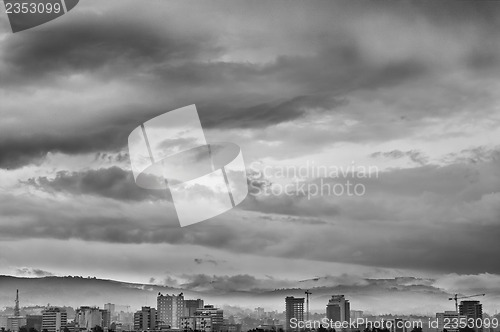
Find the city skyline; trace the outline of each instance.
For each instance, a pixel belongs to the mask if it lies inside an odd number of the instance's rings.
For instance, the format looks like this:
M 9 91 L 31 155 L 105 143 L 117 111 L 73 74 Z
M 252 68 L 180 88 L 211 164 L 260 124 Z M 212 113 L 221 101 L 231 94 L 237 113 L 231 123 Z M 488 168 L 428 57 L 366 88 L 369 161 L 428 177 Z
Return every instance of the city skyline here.
M 307 319 L 306 312 L 307 308 L 304 298 L 305 291 L 310 294 L 311 314 L 325 312 L 328 319 L 349 320 L 349 313 L 356 312 L 363 312 L 370 315 L 384 315 L 391 314 L 402 315 L 433 316 L 435 312 L 448 312 L 454 307 L 453 298 L 446 298 L 446 306 L 437 306 L 438 298 L 429 297 L 424 310 L 402 311 L 398 308 L 399 302 L 395 301 L 384 304 L 378 298 L 374 299 L 378 306 L 377 310 L 371 310 L 362 299 L 353 294 L 347 296 L 339 294 L 339 288 L 328 289 L 312 288 L 313 292 L 299 288 L 281 289 L 256 297 L 245 297 L 244 293 L 237 292 L 231 296 L 214 296 L 210 293 L 196 292 L 153 285 L 123 284 L 121 288 L 111 291 L 111 285 L 116 287 L 116 282 L 88 277 L 74 277 L 67 278 L 48 277 L 51 279 L 58 279 L 75 281 L 82 280 L 83 283 L 71 283 L 70 288 L 62 286 L 61 280 L 57 281 L 54 287 L 66 294 L 71 294 L 72 301 L 68 301 L 65 297 L 48 297 L 41 284 L 37 295 L 33 288 L 29 288 L 27 301 L 28 307 L 50 306 L 61 307 L 71 306 L 80 307 L 84 303 L 85 308 L 101 307 L 100 302 L 107 302 L 103 309 L 118 308 L 135 311 L 145 307 L 155 308 L 158 312 L 158 322 L 165 322 L 165 324 L 178 326 L 182 316 L 190 316 L 194 311 L 188 308 L 195 303 L 197 307 L 203 307 L 207 302 L 218 307 L 232 307 L 246 310 L 261 306 L 270 311 L 282 309 L 281 300 L 284 296 L 301 302 L 304 314 L 303 319 Z M 462 316 L 462 304 L 468 302 L 475 303 L 479 301 L 468 301 L 484 294 L 470 296 L 458 296 L 460 312 Z M 485 313 L 490 315 L 497 314 L 500 306 L 497 301 L 486 306 Z M 115 293 L 122 293 L 125 288 L 133 291 L 129 294 L 117 297 Z M 71 288 L 81 289 L 85 290 L 83 294 L 94 294 L 87 296 L 77 292 L 71 293 Z M 4 304 L 4 310 L 10 307 L 12 300 L 4 290 L 10 301 Z M 356 304 L 355 308 L 351 308 L 350 302 L 353 298 Z M 393 299 L 409 295 L 397 294 Z M 97 288 L 94 283 L 103 283 Z M 101 295 L 96 297 L 96 291 Z M 0 300 L 0 310 L 3 304 Z M 111 304 L 110 301 L 119 304 Z
M 433 322 L 429 317 L 425 328 L 425 317 L 406 315 L 400 316 L 367 314 L 357 310 L 350 310 L 349 298 L 339 294 L 332 295 L 325 307 L 323 314 L 319 316 L 315 313 L 313 317 L 309 317 L 308 307 L 304 308 L 304 298 L 289 296 L 285 298 L 284 313 L 268 312 L 262 307 L 254 308 L 253 313 L 224 314 L 224 310 L 205 304 L 203 299 L 184 299 L 183 294 L 173 295 L 157 293 L 157 308 L 142 306 L 140 310 L 130 312 L 130 306 L 106 303 L 103 310 L 98 306 L 81 306 L 77 308 L 52 306 L 49 304 L 41 310 L 41 315 L 32 314 L 20 315 L 19 294 L 17 290 L 13 315 L 0 315 L 0 328 L 14 332 L 23 330 L 34 332 L 43 330 L 43 332 L 66 332 L 89 331 L 96 332 L 96 328 L 106 331 L 177 331 L 238 332 L 252 329 L 242 316 L 256 316 L 260 323 L 257 328 L 263 331 L 303 331 L 305 325 L 298 327 L 297 322 L 315 324 L 327 324 L 327 326 L 341 326 L 336 324 L 349 324 L 342 331 L 353 331 L 367 328 L 386 329 L 392 332 L 407 332 L 416 328 L 420 331 L 434 330 L 438 332 L 463 330 L 449 328 L 450 320 L 464 319 L 476 322 L 479 318 L 481 326 L 473 327 L 475 331 L 480 332 L 484 329 L 492 332 L 499 327 L 500 316 L 495 317 L 483 316 L 481 301 L 463 299 L 460 303 L 460 310 L 436 313 Z M 496 324 L 491 330 L 482 324 Z M 194 304 L 199 305 L 193 312 L 190 307 Z M 178 314 L 175 308 L 180 307 L 182 314 Z M 67 313 L 68 309 L 72 310 L 74 315 Z M 307 318 L 303 317 L 307 310 Z M 118 311 L 125 308 L 126 312 Z

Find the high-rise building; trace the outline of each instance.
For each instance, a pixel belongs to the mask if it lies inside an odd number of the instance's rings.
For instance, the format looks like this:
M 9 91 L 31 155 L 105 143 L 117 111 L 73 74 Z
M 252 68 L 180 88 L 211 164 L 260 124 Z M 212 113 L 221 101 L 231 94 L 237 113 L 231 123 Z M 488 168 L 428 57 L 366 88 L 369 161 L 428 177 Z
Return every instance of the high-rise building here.
M 467 318 L 472 318 L 476 319 L 478 318 L 482 318 L 482 303 L 481 305 L 479 301 L 461 301 L 460 305 L 459 306 L 459 311 L 460 315 L 467 316 Z
M 163 295 L 160 293 L 158 293 L 157 301 L 158 321 L 159 326 L 168 326 L 173 329 L 177 329 L 181 328 L 181 318 L 184 314 L 184 297 L 182 292 L 178 295 Z
M 142 307 L 142 309 L 134 314 L 134 331 L 143 331 L 152 330 L 156 329 L 157 323 L 157 311 L 155 308 L 147 307 Z
M 102 317 L 102 327 L 105 328 L 109 328 L 111 324 L 111 316 L 109 312 L 105 309 L 100 309 Z
M 49 332 L 62 332 L 67 325 L 67 313 L 64 309 L 56 307 L 51 307 L 42 311 L 42 331 L 46 330 Z
M 349 300 L 345 299 L 344 295 L 333 295 L 329 301 L 326 307 L 326 313 L 327 319 L 331 320 L 335 322 L 340 321 L 338 322 L 350 321 L 350 305 Z
M 461 301 L 460 305 L 459 306 L 459 315 L 467 317 L 468 320 L 473 318 L 474 322 L 478 321 L 483 319 L 482 305 L 479 301 L 475 301 L 469 300 L 471 301 Z M 482 328 L 474 328 L 474 330 L 478 331 L 482 331 Z
M 94 327 L 99 326 L 104 329 L 109 327 L 109 322 L 110 318 L 107 310 L 100 309 L 97 307 L 93 307 L 83 306 L 76 310 L 75 322 L 77 329 L 81 331 L 91 331 Z
M 114 318 L 116 309 L 116 305 L 111 303 L 107 303 L 105 304 L 104 305 L 104 311 L 105 309 L 108 313 L 112 321 Z
M 190 317 L 194 316 L 195 312 L 199 309 L 204 307 L 204 300 L 200 299 L 196 299 L 198 300 L 184 300 L 184 316 L 189 317 Z
M 285 301 L 286 313 L 285 330 L 287 331 L 299 330 L 298 328 L 294 329 L 291 328 L 290 319 L 294 318 L 298 321 L 304 321 L 304 298 L 297 298 L 290 296 L 291 297 L 286 297 Z

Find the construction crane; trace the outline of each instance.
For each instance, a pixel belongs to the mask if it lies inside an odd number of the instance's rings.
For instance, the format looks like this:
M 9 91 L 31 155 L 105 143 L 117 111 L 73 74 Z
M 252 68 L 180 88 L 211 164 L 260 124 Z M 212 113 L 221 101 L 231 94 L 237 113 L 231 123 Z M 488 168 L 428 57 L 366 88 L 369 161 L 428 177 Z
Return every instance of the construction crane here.
M 307 290 L 305 291 L 306 297 L 306 321 L 309 321 L 309 295 L 313 294 Z
M 459 298 L 458 294 L 455 294 L 454 297 L 449 298 L 449 300 L 454 300 L 455 302 L 456 311 L 458 314 L 458 299 L 463 299 L 475 297 L 481 296 L 485 296 L 487 294 L 479 294 L 467 296 L 460 296 Z

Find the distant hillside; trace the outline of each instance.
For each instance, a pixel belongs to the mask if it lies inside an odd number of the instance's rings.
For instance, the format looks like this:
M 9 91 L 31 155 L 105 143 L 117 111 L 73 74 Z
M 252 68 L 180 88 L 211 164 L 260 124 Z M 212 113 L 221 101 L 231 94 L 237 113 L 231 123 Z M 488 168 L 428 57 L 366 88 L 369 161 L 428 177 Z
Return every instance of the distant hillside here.
M 418 284 L 419 280 L 415 279 L 412 283 L 399 279 L 365 279 L 362 283 L 347 285 L 343 285 L 327 282 L 321 285 L 313 282 L 302 288 L 287 288 L 272 290 L 262 290 L 240 291 L 232 289 L 210 288 L 201 291 L 144 284 L 137 284 L 108 280 L 73 277 L 22 278 L 9 276 L 0 276 L 0 309 L 14 306 L 15 290 L 19 289 L 21 306 L 48 305 L 79 307 L 83 305 L 94 305 L 102 307 L 107 302 L 123 305 L 129 305 L 131 310 L 136 310 L 143 306 L 156 306 L 156 297 L 158 292 L 172 294 L 184 293 L 186 299 L 202 298 L 207 303 L 222 307 L 226 305 L 252 309 L 259 306 L 271 310 L 284 311 L 284 297 L 289 296 L 303 297 L 306 289 L 311 290 L 311 311 L 324 312 L 329 298 L 334 294 L 345 294 L 351 302 L 351 309 L 368 311 L 374 313 L 394 313 L 431 314 L 451 308 L 448 300 L 449 294 L 428 284 Z
M 166 294 L 177 294 L 182 292 L 187 299 L 203 298 L 205 302 L 219 306 L 229 305 L 252 308 L 268 303 L 270 307 L 280 307 L 285 298 L 281 295 L 269 293 L 260 295 L 255 293 L 234 291 L 226 292 L 217 291 L 205 292 L 200 292 L 183 289 L 147 284 L 138 284 L 92 278 L 70 277 L 58 277 L 24 278 L 9 276 L 0 276 L 0 309 L 13 306 L 14 302 L 16 289 L 19 289 L 21 306 L 49 305 L 78 307 L 84 305 L 93 305 L 102 307 L 106 303 L 112 303 L 130 306 L 130 310 L 136 310 L 143 306 L 156 306 L 156 297 L 159 292 Z M 274 298 L 279 295 L 279 299 Z
M 60 306 L 67 305 L 71 306 L 92 305 L 102 306 L 107 302 L 130 305 L 132 310 L 138 308 L 143 305 L 153 305 L 156 301 L 156 295 L 158 292 L 167 293 L 179 293 L 184 291 L 165 287 L 134 284 L 114 281 L 110 280 L 91 279 L 76 277 L 54 277 L 32 278 L 21 278 L 9 276 L 0 276 L 0 308 L 14 306 L 15 290 L 19 288 L 21 306 L 38 305 L 44 305 L 48 304 Z

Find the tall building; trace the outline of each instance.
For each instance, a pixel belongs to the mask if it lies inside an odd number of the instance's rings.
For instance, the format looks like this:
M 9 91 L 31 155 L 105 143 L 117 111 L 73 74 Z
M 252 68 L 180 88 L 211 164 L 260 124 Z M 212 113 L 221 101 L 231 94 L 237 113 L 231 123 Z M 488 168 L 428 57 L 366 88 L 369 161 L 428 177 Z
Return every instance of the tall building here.
M 327 319 L 331 320 L 335 322 L 340 321 L 338 322 L 350 321 L 350 305 L 349 300 L 345 299 L 344 295 L 333 295 L 329 301 L 326 308 L 326 313 Z
M 94 327 L 99 326 L 104 329 L 109 327 L 109 321 L 110 319 L 107 310 L 100 309 L 97 307 L 93 307 L 83 306 L 76 310 L 75 321 L 77 330 L 84 331 L 91 331 Z
M 293 318 L 297 319 L 297 321 L 304 321 L 304 298 L 296 298 L 292 296 L 290 297 L 286 297 L 285 301 L 286 313 L 285 330 L 287 331 L 299 330 L 298 328 L 294 329 L 291 328 L 290 320 Z
M 67 313 L 65 309 L 55 307 L 51 307 L 42 311 L 42 331 L 45 330 L 49 332 L 62 332 L 67 325 Z
M 111 303 L 107 303 L 105 304 L 104 305 L 104 311 L 105 309 L 108 313 L 112 321 L 114 318 L 116 309 L 116 305 Z
M 105 309 L 100 309 L 102 318 L 102 325 L 103 329 L 108 328 L 110 327 L 111 323 L 111 316 L 109 312 Z
M 479 301 L 475 301 L 469 300 L 471 301 L 461 301 L 460 305 L 459 306 L 459 314 L 468 318 L 466 319 L 474 319 L 474 321 L 481 320 L 482 320 L 483 316 L 482 309 L 482 303 L 481 305 Z M 475 328 L 474 330 L 478 331 L 482 331 L 482 328 Z
M 204 300 L 200 299 L 196 299 L 198 300 L 184 300 L 184 316 L 189 317 L 193 317 L 198 309 L 200 309 L 204 307 Z
M 158 293 L 157 302 L 158 320 L 158 324 L 163 327 L 168 326 L 173 329 L 177 329 L 181 328 L 181 318 L 184 314 L 184 299 L 183 292 L 176 296 L 174 295 L 163 295 L 160 293 Z
M 155 308 L 147 307 L 142 307 L 142 309 L 134 314 L 134 331 L 143 331 L 152 330 L 156 329 L 157 325 L 157 311 Z

